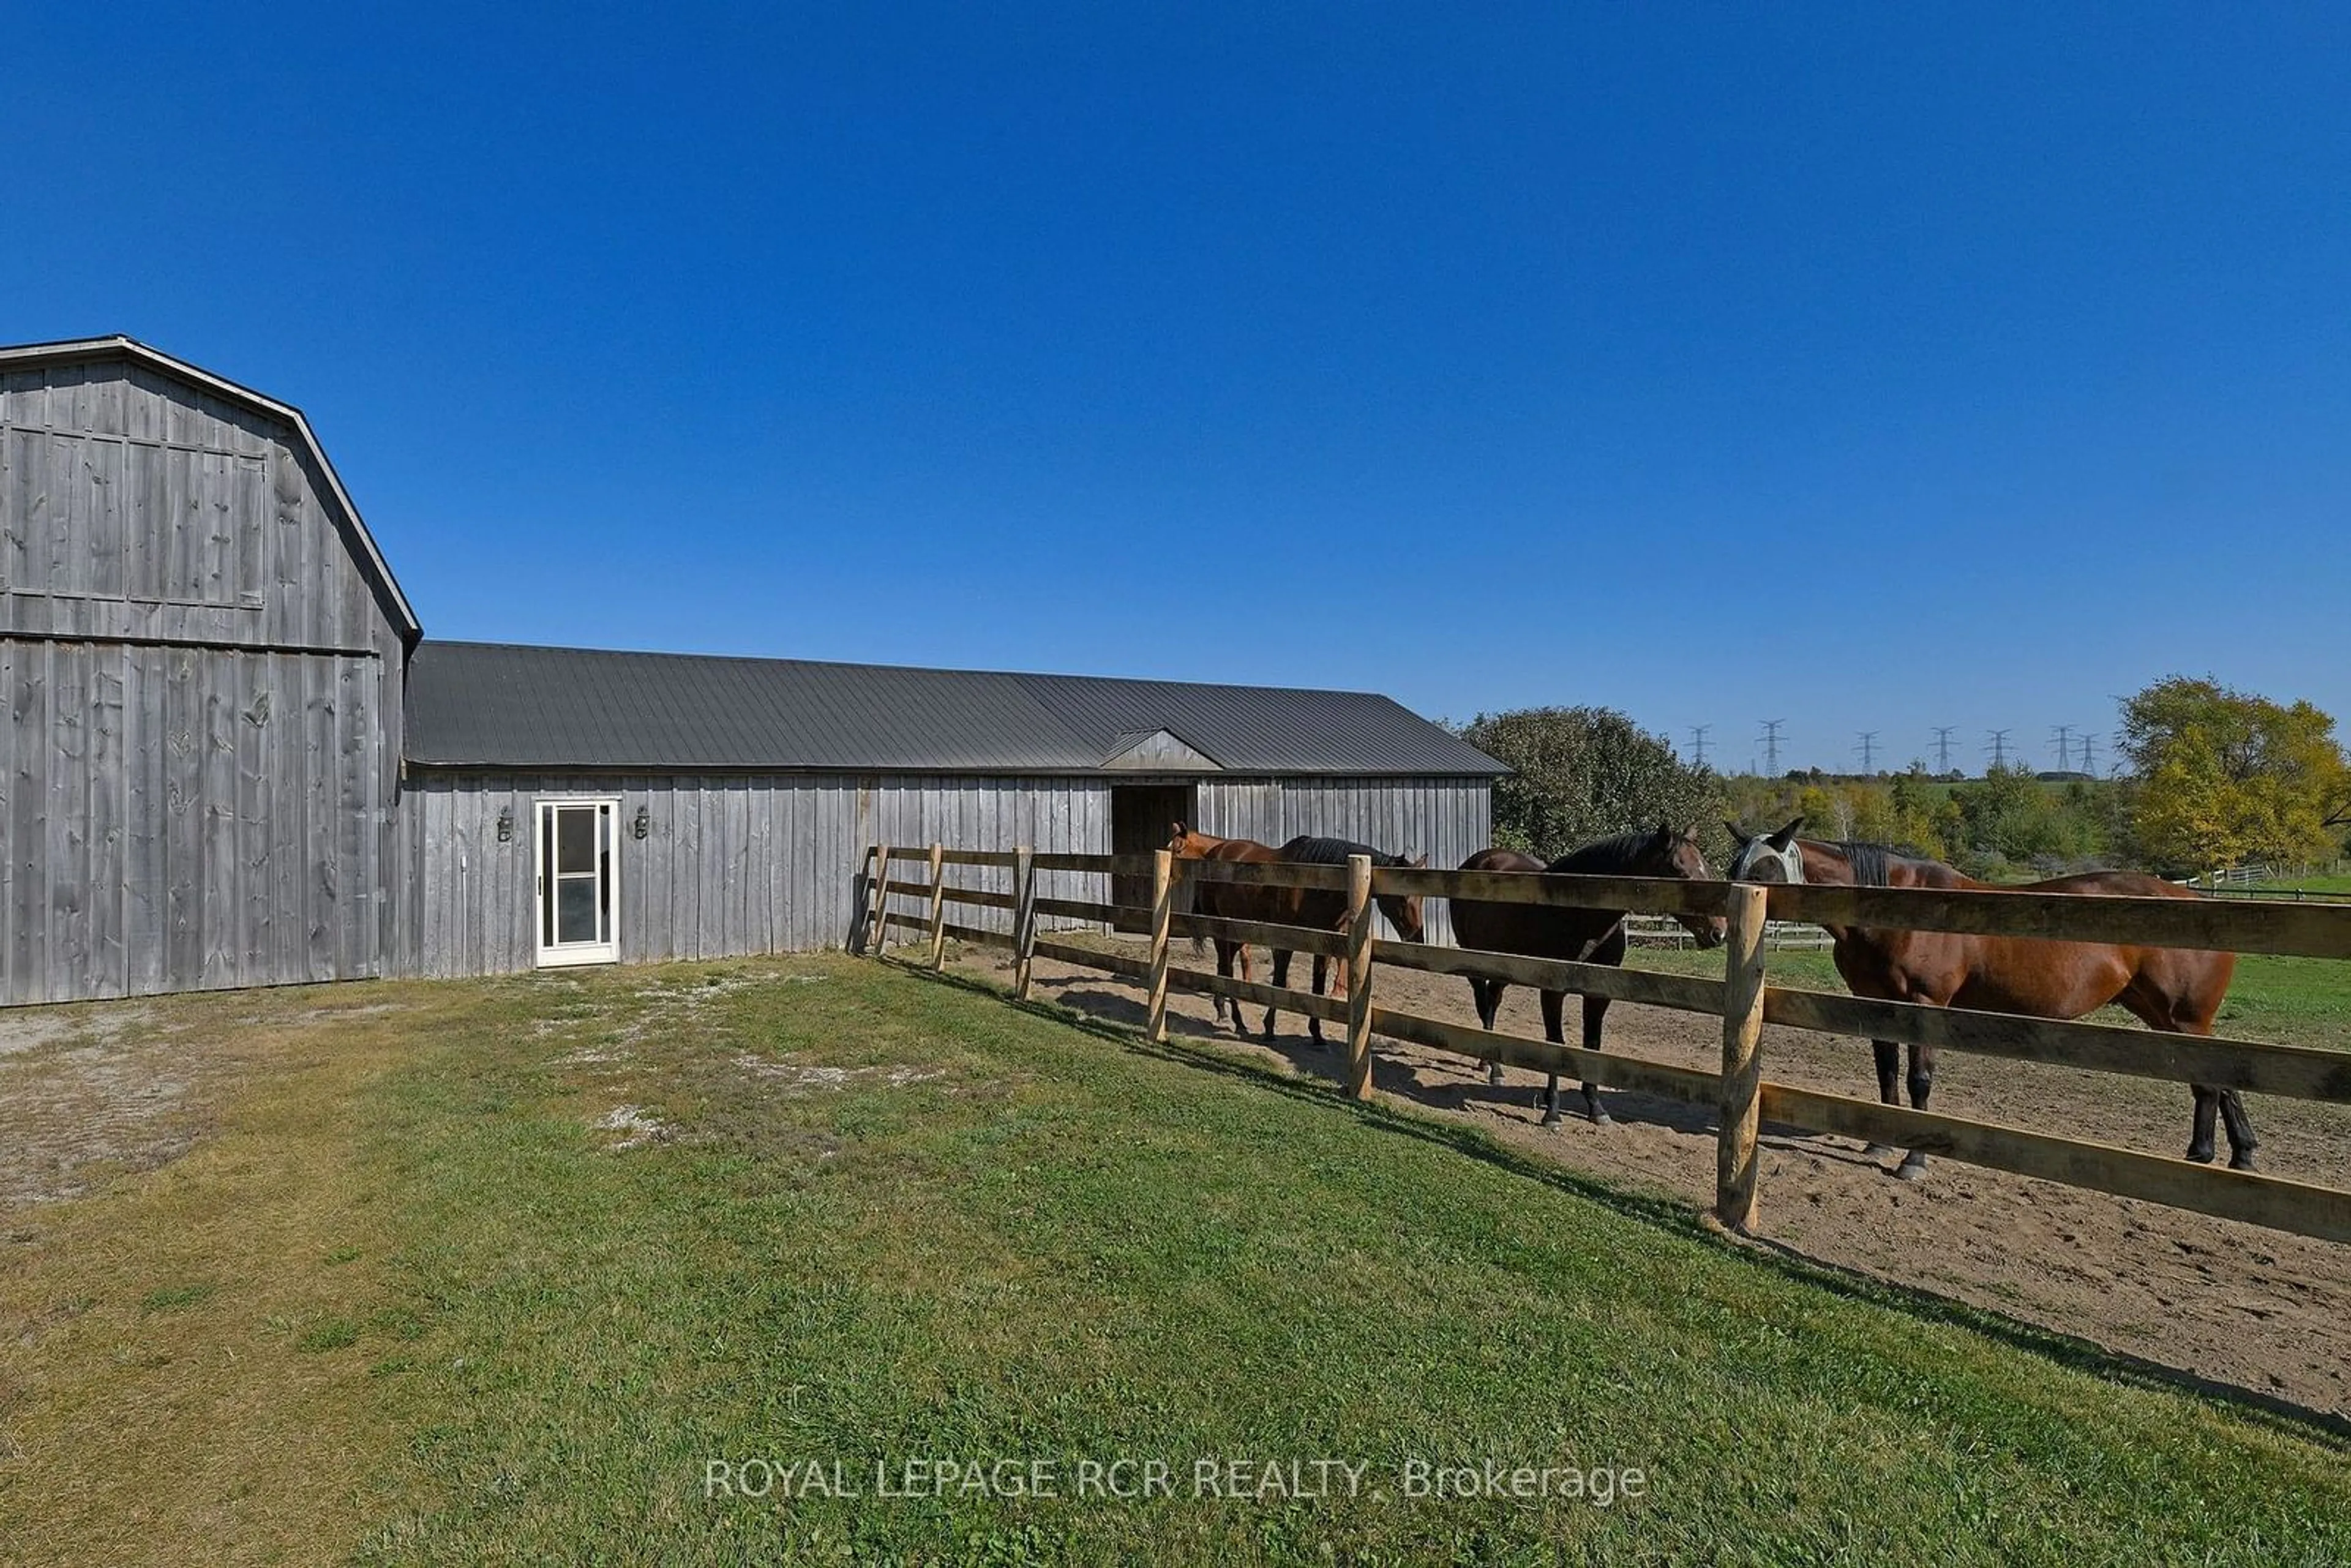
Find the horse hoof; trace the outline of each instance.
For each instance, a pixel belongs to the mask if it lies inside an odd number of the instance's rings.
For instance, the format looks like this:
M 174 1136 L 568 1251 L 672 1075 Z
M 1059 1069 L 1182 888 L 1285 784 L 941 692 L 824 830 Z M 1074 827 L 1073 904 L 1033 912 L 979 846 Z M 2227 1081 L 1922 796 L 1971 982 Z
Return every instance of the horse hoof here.
M 2210 1148 L 2201 1150 L 2192 1147 L 2186 1154 L 2184 1157 L 2188 1162 L 2207 1165 L 2211 1164 L 2215 1157 L 2215 1152 Z
M 2256 1170 L 2256 1160 L 2251 1153 L 2232 1155 L 2229 1163 L 2229 1169 L 2251 1172 Z
M 1604 1108 L 1594 1106 L 1588 1111 L 1588 1118 L 1593 1124 L 1602 1126 L 1614 1125 L 1614 1119 Z
M 1499 1086 L 1504 1082 L 1504 1075 L 1499 1066 L 1489 1066 L 1487 1080 L 1489 1086 Z
M 1539 1125 L 1544 1128 L 1557 1127 L 1564 1119 L 1557 1110 L 1553 1109 L 1546 1112 L 1541 1120 Z
M 1907 1182 L 1917 1182 L 1926 1178 L 1928 1166 L 1924 1156 L 1910 1155 L 1893 1172 L 1896 1179 Z

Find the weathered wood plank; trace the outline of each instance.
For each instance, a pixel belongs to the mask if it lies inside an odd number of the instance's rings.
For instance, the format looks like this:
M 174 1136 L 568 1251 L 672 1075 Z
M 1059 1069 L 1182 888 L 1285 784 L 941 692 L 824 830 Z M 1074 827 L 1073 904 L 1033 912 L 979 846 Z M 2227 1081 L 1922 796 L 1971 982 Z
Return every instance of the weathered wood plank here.
M 1217 882 L 1240 885 L 1288 887 L 1345 893 L 1347 869 L 1343 866 L 1292 862 L 1242 862 L 1186 858 L 1179 862 L 1184 875 L 1196 882 Z
M 48 789 L 47 858 L 49 890 L 50 944 L 44 992 L 54 999 L 89 995 L 90 956 L 89 882 L 92 870 L 89 840 L 91 767 L 89 736 L 91 647 L 85 644 L 54 646 L 50 652 L 51 725 L 47 758 Z
M 1148 981 L 1149 966 L 1144 959 L 1122 953 L 1100 951 L 1040 937 L 1031 944 L 1034 956 L 1081 967 L 1105 971 L 1140 981 Z M 1170 970 L 1170 982 L 1176 983 L 1177 971 Z
M 1659 915 L 1721 915 L 1729 883 L 1667 878 L 1600 877 L 1535 873 L 1441 871 L 1381 867 L 1374 870 L 1374 895 L 1438 896 L 1475 901 Z
M 0 637 L 0 698 L 8 705 L 0 715 L 0 1006 L 33 1000 L 26 976 L 19 969 L 14 940 L 17 918 L 16 897 L 21 865 L 28 858 L 22 840 L 18 839 L 16 806 L 23 791 L 18 758 L 23 716 L 16 677 L 19 660 L 30 656 L 28 648 Z M 21 378 L 0 377 L 0 403 L 5 403 L 11 387 L 20 383 Z M 0 470 L 0 506 L 5 506 L 6 475 Z M 5 442 L 0 439 L 0 453 L 5 453 Z
M 1035 856 L 1037 869 L 1043 871 L 1104 873 L 1148 873 L 1152 856 L 1146 852 L 1116 854 L 1040 850 Z M 1066 840 L 1074 835 L 1074 822 L 1065 818 L 1061 835 Z
M 1604 1051 L 1597 1051 L 1374 1008 L 1370 1021 L 1374 1032 L 1485 1061 L 1497 1061 L 1593 1082 L 1707 1105 L 1716 1104 L 1719 1082 L 1716 1074 Z
M 1825 925 L 1944 931 L 2019 937 L 2340 958 L 2351 956 L 2351 906 L 2156 897 L 2122 897 L 2010 891 L 1959 891 L 1771 884 L 1770 894 L 1772 917 Z
M 2001 1057 L 2335 1103 L 2351 1103 L 2351 1052 L 2124 1027 L 1902 1003 L 1774 987 L 1764 992 L 1764 1018 L 1771 1023 Z
M 1426 972 L 1499 980 L 1506 983 L 1719 1015 L 1722 1003 L 1722 981 L 1591 964 L 1384 940 L 1378 946 L 1377 962 Z
M 1343 932 L 1227 917 L 1190 915 L 1170 917 L 1176 934 L 1207 939 L 1254 943 L 1270 948 L 1331 956 L 1346 956 L 1347 938 Z
M 2130 1150 L 1766 1082 L 1761 1087 L 1762 1115 L 1768 1120 L 1811 1130 L 1863 1138 L 2056 1182 L 2336 1241 L 2351 1241 L 2351 1193 L 2251 1173 L 2215 1168 Z
M 1347 1022 L 1347 1003 L 1344 999 L 1193 969 L 1170 966 L 1166 980 L 1171 988 L 1228 997 L 1343 1025 Z M 1147 978 L 1149 966 L 1144 965 L 1140 972 Z

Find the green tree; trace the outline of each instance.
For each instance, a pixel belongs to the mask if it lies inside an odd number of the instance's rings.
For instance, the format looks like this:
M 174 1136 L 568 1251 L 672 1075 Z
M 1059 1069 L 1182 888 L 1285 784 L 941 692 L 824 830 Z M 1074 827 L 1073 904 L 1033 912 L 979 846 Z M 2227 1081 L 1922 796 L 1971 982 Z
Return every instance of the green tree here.
M 2140 854 L 2158 865 L 2201 870 L 2257 859 L 2298 862 L 2331 857 L 2342 850 L 2341 828 L 2351 820 L 2351 768 L 2335 737 L 2333 718 L 2304 700 L 2286 706 L 2205 679 L 2174 676 L 2154 683 L 2124 703 L 2119 744 L 2138 776 L 2130 830 Z
M 1625 714 L 1599 707 L 1543 707 L 1479 716 L 1458 731 L 1466 740 L 1514 768 L 1512 776 L 1497 781 L 1492 800 L 1494 841 L 1550 860 L 1597 837 L 1667 823 L 1677 828 L 1710 825 L 1723 813 L 1722 781 L 1710 770 L 1683 765 L 1665 738 L 1643 731 Z

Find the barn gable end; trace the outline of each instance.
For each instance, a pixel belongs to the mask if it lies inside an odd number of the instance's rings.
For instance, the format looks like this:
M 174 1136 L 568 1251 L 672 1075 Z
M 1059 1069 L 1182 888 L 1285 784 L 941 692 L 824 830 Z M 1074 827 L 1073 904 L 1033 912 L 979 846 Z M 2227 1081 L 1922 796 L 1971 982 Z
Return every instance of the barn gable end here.
M 46 1001 L 380 974 L 402 915 L 402 890 L 390 870 L 407 653 L 420 633 L 413 615 L 299 412 L 123 338 L 0 350 L 0 674 L 11 708 L 0 742 L 0 802 L 8 850 L 0 875 L 0 1002 Z

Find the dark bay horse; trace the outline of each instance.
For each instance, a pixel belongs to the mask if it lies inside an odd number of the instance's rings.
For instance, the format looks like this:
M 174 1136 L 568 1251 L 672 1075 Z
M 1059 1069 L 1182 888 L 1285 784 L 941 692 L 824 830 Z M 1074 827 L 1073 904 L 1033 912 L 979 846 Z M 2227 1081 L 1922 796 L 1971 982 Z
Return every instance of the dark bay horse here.
M 1195 883 L 1194 912 L 1210 916 L 1342 931 L 1346 926 L 1347 899 L 1344 891 L 1250 885 L 1202 880 Z M 1218 839 L 1192 831 L 1177 821 L 1169 849 L 1178 859 L 1210 859 L 1249 863 L 1293 863 L 1344 865 L 1351 855 L 1366 854 L 1377 867 L 1425 867 L 1426 856 L 1412 861 L 1349 841 L 1301 835 L 1275 849 L 1253 841 Z M 1377 906 L 1402 939 L 1416 943 L 1423 938 L 1422 900 L 1417 896 L 1382 895 Z M 1244 980 L 1249 978 L 1247 944 L 1215 937 L 1218 975 L 1229 977 L 1237 959 Z M 1290 950 L 1273 947 L 1270 981 L 1276 987 L 1287 987 Z M 1312 993 L 1322 996 L 1332 960 L 1320 954 L 1311 956 Z M 1274 1039 L 1277 1010 L 1269 1006 L 1262 1032 Z M 1323 1043 L 1319 1018 L 1309 1018 L 1310 1035 L 1319 1046 Z M 1236 1001 L 1230 1014 L 1237 1027 L 1242 1016 Z M 1217 1018 L 1225 1019 L 1225 998 L 1218 997 Z
M 1626 911 L 1454 899 L 1449 905 L 1456 940 L 1464 949 L 1620 967 L 1627 949 Z M 1468 858 L 1461 870 L 1713 880 L 1695 838 L 1662 824 L 1653 832 L 1633 832 L 1589 843 L 1547 864 L 1513 850 L 1488 849 Z M 1610 998 L 1588 995 L 1583 997 L 1583 1046 L 1599 1051 Z M 1508 983 L 1473 978 L 1470 982 L 1482 1028 L 1491 1030 Z M 1705 949 L 1719 946 L 1726 937 L 1722 917 L 1676 916 Z M 1562 1011 L 1566 991 L 1541 992 L 1546 1038 L 1563 1045 Z M 1559 1075 L 1551 1073 L 1541 1099 L 1546 1127 L 1560 1123 Z M 1581 1085 L 1589 1117 L 1597 1124 L 1611 1122 L 1593 1083 Z M 1489 1082 L 1501 1082 L 1500 1065 L 1489 1062 Z
M 2233 974 L 2234 954 L 2147 946 L 1823 925 L 1833 937 L 1835 966 L 1855 996 L 2062 1019 L 2074 1019 L 2111 1002 L 2124 1007 L 2155 1030 L 2209 1036 Z M 2179 898 L 2201 896 L 2149 874 L 2114 871 L 2085 873 L 2001 890 L 1969 878 L 1949 865 L 1871 844 L 1797 840 L 1801 817 L 1773 834 L 1751 835 L 1731 826 L 1740 845 L 1729 872 L 1732 880 Z M 2194 1113 L 2189 1161 L 2212 1161 L 2216 1117 L 2225 1120 L 2232 1168 L 2252 1170 L 2257 1141 L 2237 1089 L 2193 1084 Z M 1936 1048 L 1911 1045 L 1907 1083 L 1912 1106 L 1924 1111 L 1932 1089 Z M 1899 1104 L 1900 1048 L 1896 1041 L 1873 1040 L 1882 1103 Z M 1896 1173 L 1907 1180 L 1923 1175 L 1928 1157 L 1913 1149 Z

